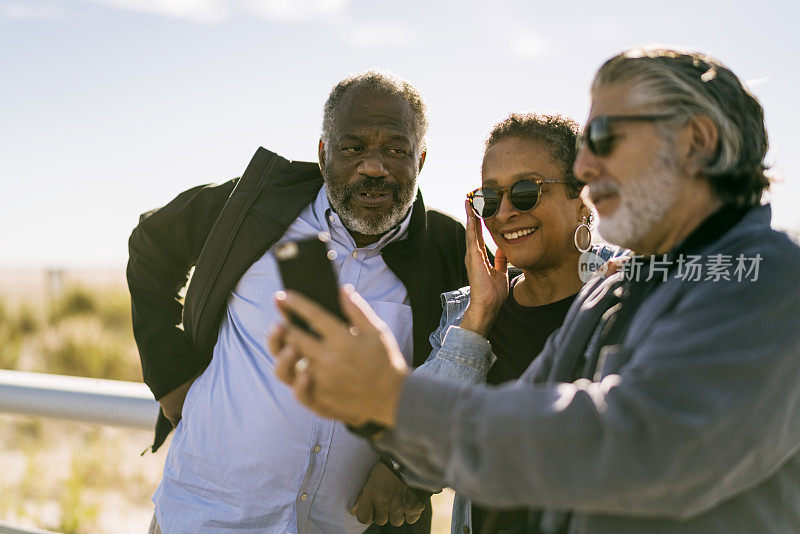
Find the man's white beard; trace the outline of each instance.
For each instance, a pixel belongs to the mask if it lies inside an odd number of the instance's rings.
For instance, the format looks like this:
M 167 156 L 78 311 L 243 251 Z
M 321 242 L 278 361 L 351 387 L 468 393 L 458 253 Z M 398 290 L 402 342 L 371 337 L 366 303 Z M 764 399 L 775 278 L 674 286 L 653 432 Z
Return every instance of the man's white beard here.
M 362 216 L 360 217 L 350 211 L 348 205 L 340 200 L 329 195 L 329 202 L 334 210 L 339 216 L 345 228 L 362 235 L 381 235 L 389 231 L 402 221 L 408 212 L 414 201 L 410 202 L 395 203 L 388 213 Z
M 662 221 L 677 198 L 680 179 L 678 171 L 677 159 L 672 143 L 666 143 L 656 155 L 654 165 L 619 189 L 619 205 L 613 214 L 599 217 L 598 230 L 605 241 L 628 248 L 634 247 Z
M 410 210 L 416 198 L 416 180 L 403 185 L 383 183 L 382 179 L 366 179 L 354 184 L 333 185 L 326 175 L 325 179 L 328 199 L 333 211 L 338 214 L 344 226 L 350 231 L 363 235 L 380 235 L 386 233 L 400 223 Z M 353 197 L 364 185 L 371 183 L 382 192 L 391 195 L 393 202 L 388 212 L 367 213 L 360 215 L 353 212 L 350 208 Z

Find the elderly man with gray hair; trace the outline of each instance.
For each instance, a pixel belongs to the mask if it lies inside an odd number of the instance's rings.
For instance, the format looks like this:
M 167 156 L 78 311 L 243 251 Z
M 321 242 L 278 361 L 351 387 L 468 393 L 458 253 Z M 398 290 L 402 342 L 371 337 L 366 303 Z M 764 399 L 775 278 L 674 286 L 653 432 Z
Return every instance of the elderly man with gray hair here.
M 411 374 L 389 332 L 356 291 L 343 291 L 342 303 L 359 336 L 348 335 L 342 324 L 297 294 L 279 295 L 279 308 L 309 318 L 321 336 L 318 340 L 284 323 L 271 336 L 279 377 L 292 385 L 299 400 L 319 413 L 357 425 L 378 449 L 391 453 L 419 480 L 433 486 L 451 486 L 477 503 L 495 507 L 529 507 L 526 523 L 513 532 L 627 533 L 800 532 L 800 261 L 800 248 L 782 233 L 770 229 L 771 207 L 759 203 L 769 180 L 764 176 L 767 140 L 762 107 L 728 68 L 705 55 L 673 49 L 634 49 L 610 59 L 599 69 L 592 87 L 592 108 L 580 142 L 574 173 L 587 184 L 583 197 L 595 205 L 603 238 L 635 251 L 616 273 L 590 281 L 575 300 L 563 324 L 519 380 L 496 388 L 464 382 L 463 377 L 484 372 L 491 365 L 489 343 L 474 331 L 452 325 L 433 361 Z M 477 235 L 468 235 L 468 254 L 481 255 Z M 486 262 L 486 272 L 469 282 L 480 285 L 493 267 Z M 393 392 L 360 408 L 380 390 Z M 495 302 L 483 301 L 488 322 Z M 301 356 L 309 363 L 301 369 L 294 366 Z M 468 533 L 468 516 L 459 528 Z
M 200 186 L 183 193 L 164 207 L 145 214 L 131 236 L 128 278 L 132 299 L 134 332 L 142 360 L 143 377 L 162 407 L 153 450 L 159 447 L 174 424 L 177 428 L 154 499 L 155 515 L 150 531 L 173 533 L 247 532 L 254 533 L 361 533 L 373 522 L 372 532 L 430 532 L 430 501 L 408 489 L 365 442 L 349 434 L 341 423 L 319 417 L 297 403 L 289 389 L 275 378 L 273 356 L 266 346 L 267 329 L 279 316 L 270 295 L 282 287 L 273 252 L 279 243 L 326 233 L 339 283 L 354 285 L 388 325 L 409 365 L 421 364 L 428 355 L 428 335 L 435 329 L 440 313 L 438 295 L 466 283 L 464 229 L 455 219 L 425 208 L 417 187 L 417 176 L 425 160 L 426 111 L 416 88 L 389 73 L 371 71 L 342 80 L 333 89 L 325 105 L 318 163 L 293 162 L 260 148 L 241 177 L 219 185 Z M 191 268 L 195 267 L 183 306 L 179 294 Z

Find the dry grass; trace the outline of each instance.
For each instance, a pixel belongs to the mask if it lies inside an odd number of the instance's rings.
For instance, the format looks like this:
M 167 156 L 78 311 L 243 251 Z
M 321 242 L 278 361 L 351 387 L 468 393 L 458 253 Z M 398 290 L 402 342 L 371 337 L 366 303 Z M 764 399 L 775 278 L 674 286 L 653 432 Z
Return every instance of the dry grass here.
M 144 532 L 153 509 L 148 499 L 160 476 L 165 454 L 138 456 L 152 440 L 150 433 L 108 428 L 92 425 L 17 416 L 1 416 L 0 425 L 0 519 L 71 534 L 102 532 Z M 130 324 L 130 301 L 124 288 L 102 290 L 73 285 L 60 291 L 55 298 L 0 299 L 0 368 L 122 380 L 141 381 L 141 373 Z
M 130 302 L 128 294 L 121 288 L 117 290 L 91 290 L 79 284 L 67 288 L 52 300 L 21 300 L 12 305 L 0 299 L 0 368 L 132 381 L 141 381 L 141 373 L 130 322 Z
M 160 476 L 165 454 L 139 456 L 140 451 L 152 440 L 149 432 L 135 431 L 78 423 L 4 415 L 0 419 L 0 426 L 3 430 L 0 440 L 0 464 L 4 466 L 0 474 L 0 518 L 7 521 L 66 533 L 85 534 L 100 532 L 131 533 L 144 533 L 153 510 L 149 498 Z

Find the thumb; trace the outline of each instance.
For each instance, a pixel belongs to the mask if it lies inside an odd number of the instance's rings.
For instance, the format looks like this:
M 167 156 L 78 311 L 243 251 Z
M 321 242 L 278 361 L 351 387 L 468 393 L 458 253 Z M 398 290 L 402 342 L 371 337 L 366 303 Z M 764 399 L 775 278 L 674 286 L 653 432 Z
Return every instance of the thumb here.
M 362 490 L 353 504 L 349 509 L 348 511 L 350 514 L 355 516 L 357 514 L 357 510 L 362 499 L 363 495 L 363 487 Z
M 499 272 L 505 273 L 507 271 L 508 263 L 508 259 L 504 252 L 498 247 L 495 254 L 494 261 L 494 269 Z

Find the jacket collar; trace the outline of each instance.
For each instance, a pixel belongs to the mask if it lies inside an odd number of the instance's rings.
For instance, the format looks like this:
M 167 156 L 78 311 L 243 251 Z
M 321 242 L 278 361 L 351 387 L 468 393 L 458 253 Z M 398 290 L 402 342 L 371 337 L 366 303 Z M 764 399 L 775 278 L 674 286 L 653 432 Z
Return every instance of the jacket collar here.
M 427 215 L 421 192 L 418 190 L 412 209 L 407 236 L 408 238 L 388 244 L 384 250 L 389 251 L 394 255 L 402 255 L 421 254 L 424 246 L 427 233 Z

